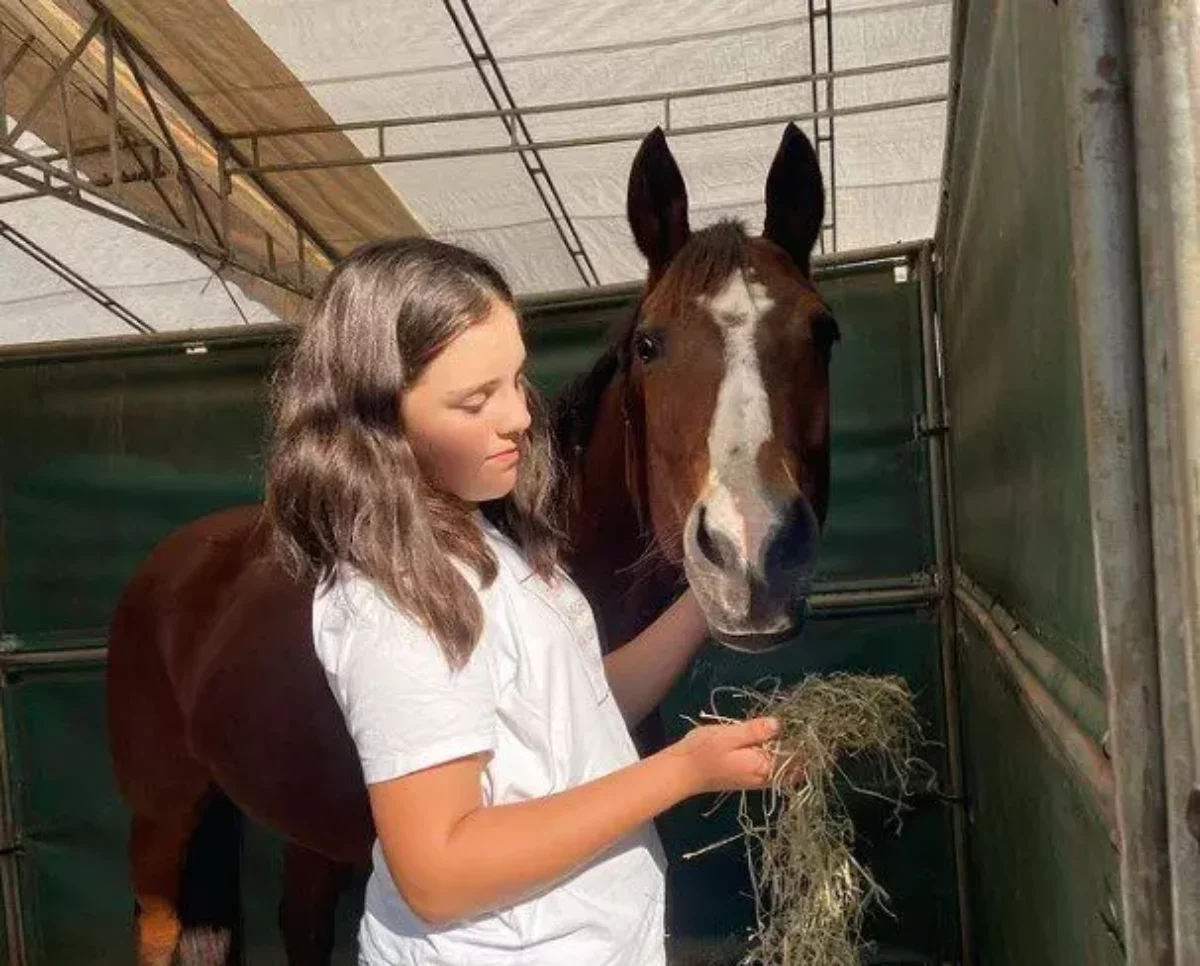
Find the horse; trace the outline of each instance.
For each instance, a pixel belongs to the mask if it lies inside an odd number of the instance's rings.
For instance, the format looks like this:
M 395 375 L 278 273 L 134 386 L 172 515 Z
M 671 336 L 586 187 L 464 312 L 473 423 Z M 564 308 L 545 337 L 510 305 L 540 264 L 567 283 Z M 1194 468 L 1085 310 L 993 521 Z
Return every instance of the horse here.
M 747 651 L 775 646 L 802 623 L 817 543 L 829 499 L 829 365 L 837 324 L 813 284 L 810 257 L 823 219 L 824 195 L 816 153 L 802 131 L 788 124 L 767 176 L 764 232 L 753 238 L 735 221 L 691 231 L 685 182 L 660 128 L 645 137 L 629 170 L 627 220 L 649 268 L 642 298 L 593 367 L 557 398 L 551 421 L 562 462 L 569 552 L 565 564 L 593 605 L 607 650 L 637 635 L 686 584 L 692 587 L 718 641 Z M 241 958 L 239 853 L 244 816 L 279 834 L 286 844 L 279 921 L 289 966 L 327 966 L 332 952 L 334 908 L 354 870 L 367 864 L 375 833 L 356 752 L 312 648 L 311 587 L 291 579 L 273 556 L 262 506 L 242 506 L 215 513 L 171 533 L 141 564 L 119 598 L 110 629 L 106 700 L 111 752 L 118 790 L 132 813 L 130 846 L 137 966 L 236 962 Z

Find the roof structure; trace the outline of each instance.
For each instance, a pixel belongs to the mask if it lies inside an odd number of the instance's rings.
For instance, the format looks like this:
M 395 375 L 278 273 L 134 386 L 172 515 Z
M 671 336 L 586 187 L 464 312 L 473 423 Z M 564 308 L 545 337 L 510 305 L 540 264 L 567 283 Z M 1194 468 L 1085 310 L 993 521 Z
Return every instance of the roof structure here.
M 766 169 L 787 120 L 804 126 L 818 147 L 829 196 L 820 250 L 827 254 L 930 237 L 936 223 L 945 124 L 951 4 L 943 0 L 405 0 L 0 0 L 0 343 L 261 322 L 294 317 L 336 259 L 369 238 L 426 233 L 474 248 L 495 259 L 521 294 L 532 294 L 634 281 L 644 273 L 624 220 L 625 180 L 640 138 L 657 124 L 665 129 L 688 184 L 693 225 L 734 216 L 759 229 Z

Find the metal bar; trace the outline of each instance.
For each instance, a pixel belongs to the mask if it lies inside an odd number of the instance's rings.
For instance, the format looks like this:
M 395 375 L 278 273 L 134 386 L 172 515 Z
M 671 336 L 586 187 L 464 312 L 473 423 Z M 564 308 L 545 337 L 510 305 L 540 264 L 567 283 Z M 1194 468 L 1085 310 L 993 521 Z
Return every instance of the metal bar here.
M 220 223 L 222 243 L 227 250 L 232 250 L 230 231 L 230 182 L 228 174 L 228 146 L 227 142 L 221 142 L 218 151 L 218 170 L 219 183 L 218 187 L 220 210 Z
M 78 171 L 76 165 L 75 150 L 68 111 L 68 99 L 65 85 L 61 79 L 58 85 L 58 97 L 60 110 L 63 120 L 65 146 L 69 172 L 73 178 L 78 178 Z
M 135 330 L 144 334 L 157 331 L 99 288 L 12 226 L 0 220 L 0 235 L 20 251 L 48 269 Z
M 7 951 L 7 966 L 26 966 L 28 960 L 22 911 L 23 907 L 19 862 L 20 854 L 16 849 L 19 844 L 13 804 L 13 785 L 9 762 L 9 743 L 6 717 L 7 701 L 7 681 L 0 675 L 0 838 L 5 848 L 0 857 L 0 891 L 3 901 Z
M 1154 582 L 1146 439 L 1144 367 L 1140 326 L 1135 176 L 1128 85 L 1127 42 L 1120 0 L 1062 0 L 1061 38 L 1073 277 L 1082 375 L 1092 543 L 1099 631 L 1108 690 L 1110 741 L 1113 749 L 1125 939 L 1129 961 L 1140 966 L 1166 966 L 1174 962 Z
M 114 199 L 120 200 L 122 194 L 118 144 L 118 112 L 115 75 L 115 50 L 114 33 L 111 21 L 106 19 L 105 28 L 105 71 L 106 105 L 109 121 L 109 147 L 113 194 Z
M 838 205 L 836 169 L 836 143 L 835 136 L 836 116 L 832 113 L 835 109 L 834 84 L 835 70 L 832 4 L 834 0 L 826 0 L 825 8 L 826 14 L 826 38 L 828 69 L 828 78 L 825 82 L 826 88 L 826 109 L 830 114 L 828 135 L 829 155 L 829 168 L 827 173 L 829 182 L 829 222 L 831 233 L 831 250 L 836 251 L 838 246 L 837 234 L 838 228 L 837 209 Z
M 937 599 L 939 592 L 932 584 L 915 585 L 902 578 L 895 581 L 897 586 L 858 591 L 814 592 L 810 597 L 810 607 L 816 613 L 855 610 L 869 610 L 881 607 L 924 607 Z M 7 672 L 20 669 L 102 664 L 108 659 L 108 648 L 104 646 L 76 647 L 45 647 L 25 648 L 11 647 L 0 651 L 0 671 Z
M 811 113 L 814 119 L 814 150 L 819 151 L 822 143 L 820 109 L 818 93 L 818 80 L 816 30 L 816 15 L 815 0 L 806 0 L 807 12 L 807 24 L 809 37 Z M 826 252 L 826 240 L 823 224 L 817 235 L 817 242 L 821 253 Z
M 11 59 L 0 70 L 0 83 L 7 81 L 35 40 L 32 35 L 27 35 L 21 43 Z
M 475 38 L 482 50 L 482 56 L 471 56 L 477 73 L 496 109 L 511 111 L 503 122 L 521 162 L 575 267 L 585 285 L 591 286 L 599 283 L 599 277 L 545 163 L 538 150 L 527 147 L 534 140 L 510 90 L 485 34 L 469 0 L 459 0 L 474 32 Z M 473 52 L 473 45 L 461 20 L 455 11 L 451 0 L 443 0 L 443 4 L 468 52 Z M 499 90 L 494 87 L 484 67 L 485 63 L 490 67 Z
M 539 115 L 616 107 L 770 89 L 810 83 L 815 77 L 810 74 L 800 74 L 762 80 L 584 100 L 571 102 L 561 102 L 510 109 L 472 111 L 388 118 L 362 121 L 264 129 L 245 129 L 226 133 L 224 137 L 233 142 L 246 140 L 334 133 L 482 120 L 511 118 L 518 113 L 526 118 Z M 844 79 L 940 65 L 949 61 L 945 54 L 909 60 L 870 65 L 815 75 L 817 80 Z
M 0 237 L 6 240 L 20 251 L 48 269 L 135 330 L 144 334 L 155 332 L 154 328 L 78 273 L 19 231 L 5 222 L 0 221 Z
M 89 45 L 104 22 L 104 16 L 97 16 L 64 60 L 57 65 L 51 77 L 39 92 L 30 106 L 6 138 L 6 144 L 14 145 L 53 94 L 56 86 L 70 71 L 83 52 Z
M 929 465 L 929 494 L 937 577 L 940 594 L 938 603 L 940 664 L 945 721 L 949 795 L 956 802 L 964 801 L 963 760 L 956 617 L 952 591 L 954 581 L 951 512 L 948 497 L 946 435 L 932 432 L 925 438 Z M 923 409 L 926 426 L 945 426 L 946 416 L 943 407 L 942 373 L 935 330 L 932 246 L 926 243 L 918 257 L 919 299 L 923 381 Z M 964 806 L 952 808 L 951 818 L 959 931 L 959 952 L 963 966 L 971 966 L 974 960 L 974 946 L 968 858 L 967 814 Z
M 267 274 L 258 266 L 242 263 L 228 253 L 208 248 L 202 240 L 171 229 L 125 215 L 109 206 L 100 205 L 85 199 L 82 195 L 95 195 L 103 200 L 104 196 L 93 184 L 71 179 L 69 175 L 18 149 L 0 144 L 0 154 L 5 154 L 41 171 L 46 180 L 44 184 L 40 181 L 19 171 L 3 172 L 4 176 L 24 186 L 58 198 L 84 210 L 143 233 L 177 245 L 194 254 L 207 256 L 219 262 L 229 262 L 248 275 L 260 279 L 304 297 L 309 297 L 313 294 L 285 277 Z M 79 188 L 81 196 L 77 198 L 74 193 L 54 187 L 51 182 L 55 179 Z
M 960 101 L 962 65 L 970 0 L 956 0 L 952 4 L 951 39 L 949 61 L 948 96 L 941 175 L 941 189 L 934 238 L 936 251 L 946 252 L 946 227 L 950 195 L 950 182 L 957 125 L 957 115 Z
M 125 47 L 132 50 L 154 76 L 156 83 L 166 89 L 176 103 L 182 106 L 202 129 L 214 145 L 228 139 L 196 104 L 188 94 L 157 62 L 153 56 L 136 37 L 127 31 L 122 31 L 122 40 Z M 328 242 L 264 180 L 252 177 L 255 188 L 279 211 L 303 230 L 317 250 L 331 263 L 337 262 L 339 256 L 335 248 Z M 86 0 L 91 7 L 108 15 L 115 27 L 119 28 L 120 22 L 108 9 L 104 0 Z M 245 164 L 246 158 L 232 145 L 229 153 L 241 164 Z
M 240 164 L 230 171 L 233 176 L 279 173 L 317 169 L 326 170 L 340 168 L 462 157 L 508 154 L 534 149 L 541 151 L 639 141 L 645 137 L 645 131 L 640 130 L 613 134 L 549 140 L 520 146 L 505 144 L 389 155 L 278 164 L 247 167 Z M 809 114 L 784 114 L 760 118 L 729 122 L 718 122 L 673 129 L 672 136 L 707 134 L 800 122 L 815 119 Z M 818 112 L 819 116 L 836 116 L 841 117 L 875 113 L 943 102 L 946 95 L 940 94 L 840 108 L 830 112 Z
M 809 611 L 815 616 L 834 613 L 843 614 L 849 611 L 864 611 L 882 608 L 898 608 L 909 609 L 926 607 L 937 602 L 942 593 L 933 585 L 899 587 L 892 589 L 885 588 L 857 591 L 847 591 L 824 593 L 818 590 L 809 595 Z
M 179 173 L 185 183 L 181 185 L 189 196 L 192 204 L 198 207 L 207 226 L 218 246 L 223 245 L 219 231 L 204 203 L 191 169 L 184 159 L 182 153 L 163 116 L 161 111 L 144 78 L 141 70 L 126 40 L 125 32 L 115 23 L 112 29 L 112 36 L 123 52 L 130 71 L 165 140 L 175 162 Z M 189 208 L 194 214 L 194 209 Z
M 0 653 L 0 671 L 7 672 L 20 669 L 65 666 L 103 664 L 107 661 L 108 647 L 97 647 L 76 648 L 49 648 L 38 650 L 7 650 Z
M 8 123 L 7 108 L 6 87 L 7 69 L 3 78 L 0 78 L 0 139 L 6 139 L 8 134 Z M 0 28 L 0 60 L 2 60 L 5 45 L 4 40 L 4 31 Z
M 1134 0 L 1126 5 L 1131 53 L 1143 326 L 1153 524 L 1167 817 L 1175 963 L 1200 963 L 1200 850 L 1194 822 L 1200 797 L 1200 520 L 1200 363 L 1195 356 L 1200 339 L 1200 190 L 1196 178 L 1200 149 L 1200 21 L 1195 4 L 1165 3 L 1160 0 Z
M 967 586 L 957 586 L 954 595 L 961 610 L 979 629 L 1017 686 L 1019 694 L 1036 725 L 1036 729 L 1063 758 L 1088 792 L 1112 835 L 1116 835 L 1115 803 L 1116 793 L 1112 766 L 1100 747 L 1058 703 L 1040 681 L 1019 658 L 1001 627 L 996 622 L 986 606 L 975 599 Z M 1130 957 L 1129 963 L 1140 963 Z

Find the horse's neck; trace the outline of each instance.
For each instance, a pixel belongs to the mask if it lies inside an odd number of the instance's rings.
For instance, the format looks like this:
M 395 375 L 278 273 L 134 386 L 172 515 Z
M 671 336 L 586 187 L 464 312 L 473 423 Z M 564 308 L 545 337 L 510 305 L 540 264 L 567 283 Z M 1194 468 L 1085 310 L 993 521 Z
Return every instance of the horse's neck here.
M 570 460 L 569 492 L 575 494 L 568 517 L 568 532 L 571 546 L 569 565 L 574 577 L 595 608 L 606 651 L 627 642 L 652 622 L 678 591 L 681 578 L 678 569 L 647 553 L 648 543 L 627 485 L 624 419 L 620 403 L 619 384 L 614 379 L 601 398 L 591 438 L 581 459 Z

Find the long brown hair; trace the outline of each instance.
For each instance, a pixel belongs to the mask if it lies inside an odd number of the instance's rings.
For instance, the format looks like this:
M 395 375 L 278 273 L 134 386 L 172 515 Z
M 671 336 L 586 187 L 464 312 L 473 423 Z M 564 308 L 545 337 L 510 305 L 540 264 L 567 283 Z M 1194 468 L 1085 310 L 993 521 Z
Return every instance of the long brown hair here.
M 480 636 L 483 616 L 477 595 L 455 565 L 456 559 L 474 571 L 485 587 L 495 578 L 497 563 L 472 515 L 476 507 L 431 486 L 424 478 L 401 424 L 400 395 L 455 337 L 487 316 L 497 300 L 516 310 L 512 292 L 496 268 L 480 255 L 423 237 L 366 244 L 344 259 L 328 277 L 289 359 L 280 368 L 273 387 L 274 430 L 267 470 L 267 506 L 278 553 L 296 577 L 317 581 L 331 580 L 340 564 L 351 565 L 382 588 L 396 605 L 432 632 L 454 668 L 465 663 Z M 542 406 L 530 386 L 526 390 L 533 423 L 520 444 L 523 462 L 512 494 L 482 509 L 521 546 L 536 573 L 550 578 L 558 560 L 559 534 L 555 519 L 555 460 Z

